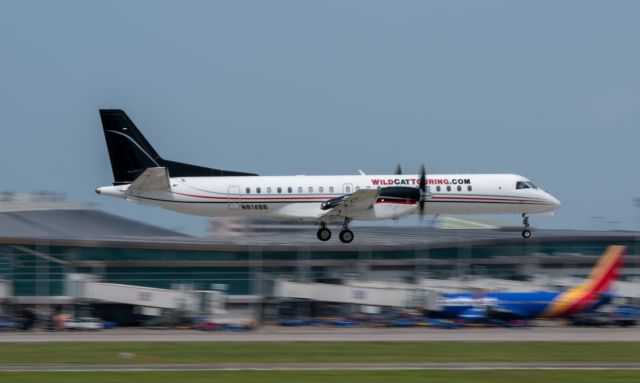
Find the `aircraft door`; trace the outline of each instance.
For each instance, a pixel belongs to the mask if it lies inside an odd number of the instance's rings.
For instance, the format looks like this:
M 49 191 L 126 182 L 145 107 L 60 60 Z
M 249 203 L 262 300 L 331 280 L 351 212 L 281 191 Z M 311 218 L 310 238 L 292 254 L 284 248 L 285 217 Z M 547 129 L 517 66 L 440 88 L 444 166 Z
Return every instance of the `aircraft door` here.
M 343 193 L 346 194 L 350 194 L 354 192 L 355 191 L 352 184 L 348 183 L 344 183 L 346 184 L 343 184 Z
M 228 189 L 228 209 L 231 210 L 236 210 L 240 208 L 240 187 L 238 186 L 229 186 Z

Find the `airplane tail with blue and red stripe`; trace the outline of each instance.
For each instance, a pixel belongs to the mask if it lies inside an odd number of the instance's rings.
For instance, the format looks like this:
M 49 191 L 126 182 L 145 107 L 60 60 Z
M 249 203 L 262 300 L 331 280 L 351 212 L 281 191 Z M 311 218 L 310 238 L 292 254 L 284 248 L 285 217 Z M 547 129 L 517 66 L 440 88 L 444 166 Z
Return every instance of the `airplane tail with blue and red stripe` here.
M 627 248 L 623 246 L 609 246 L 601 257 L 585 282 L 559 295 L 549 306 L 544 315 L 546 317 L 569 316 L 581 311 L 594 307 L 602 299 L 603 295 L 610 291 L 612 284 L 618 279 L 621 265 Z

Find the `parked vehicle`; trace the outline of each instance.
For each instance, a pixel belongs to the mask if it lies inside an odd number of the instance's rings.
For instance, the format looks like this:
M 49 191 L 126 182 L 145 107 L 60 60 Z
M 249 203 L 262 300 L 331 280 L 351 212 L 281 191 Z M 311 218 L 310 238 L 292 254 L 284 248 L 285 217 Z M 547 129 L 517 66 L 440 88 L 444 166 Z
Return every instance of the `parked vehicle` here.
M 2 331 L 13 330 L 18 328 L 18 324 L 16 321 L 9 317 L 5 316 L 0 316 L 0 331 Z
M 620 305 L 612 312 L 614 320 L 616 324 L 623 327 L 632 326 L 636 325 L 640 316 L 640 311 L 637 306 L 627 305 Z
M 147 328 L 168 328 L 189 327 L 193 325 L 193 320 L 187 314 L 187 313 L 181 310 L 164 310 L 160 316 L 154 317 L 144 322 L 143 326 Z
M 104 324 L 102 320 L 98 318 L 88 317 L 81 317 L 76 319 L 70 319 L 64 323 L 64 327 L 66 330 L 85 331 L 96 331 L 104 329 Z
M 620 326 L 624 327 L 629 326 L 633 326 L 637 324 L 640 314 L 638 308 L 634 306 L 624 305 L 612 307 L 607 310 L 586 312 L 577 314 L 569 318 L 569 324 L 577 326 L 592 326 L 596 327 L 613 326 Z

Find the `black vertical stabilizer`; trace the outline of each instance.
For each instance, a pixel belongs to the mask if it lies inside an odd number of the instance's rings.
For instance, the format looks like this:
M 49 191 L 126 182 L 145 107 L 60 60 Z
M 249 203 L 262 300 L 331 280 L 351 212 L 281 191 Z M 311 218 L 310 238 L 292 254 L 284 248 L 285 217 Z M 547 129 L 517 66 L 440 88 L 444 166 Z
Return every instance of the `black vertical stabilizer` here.
M 137 128 L 124 111 L 117 109 L 101 109 L 100 114 L 114 177 L 114 184 L 125 184 L 133 182 L 145 169 L 152 167 L 164 167 L 168 168 L 170 176 L 177 177 L 222 176 L 253 176 L 257 174 L 221 170 L 166 160 L 162 159 Z

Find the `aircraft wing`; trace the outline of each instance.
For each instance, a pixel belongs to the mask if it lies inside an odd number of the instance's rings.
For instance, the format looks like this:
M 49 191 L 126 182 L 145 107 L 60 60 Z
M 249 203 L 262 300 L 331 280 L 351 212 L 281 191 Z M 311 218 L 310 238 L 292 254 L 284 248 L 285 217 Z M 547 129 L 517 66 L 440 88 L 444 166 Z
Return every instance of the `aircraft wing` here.
M 170 190 L 170 182 L 168 170 L 166 167 L 155 167 L 151 168 L 148 168 L 133 181 L 127 190 L 127 194 L 134 195 L 139 195 L 146 192 L 161 191 L 166 191 Z
M 491 318 L 502 319 L 522 319 L 527 318 L 531 315 L 514 307 L 503 307 L 499 305 L 497 306 L 493 306 L 488 309 L 488 314 Z
M 347 217 L 351 212 L 364 210 L 372 208 L 376 201 L 381 191 L 377 189 L 361 189 L 349 194 L 345 195 L 323 202 L 321 208 L 327 212 L 319 216 L 324 219 L 335 219 Z
M 507 320 L 514 319 L 525 319 L 529 317 L 526 313 L 516 309 L 497 306 L 489 306 L 485 307 L 473 307 L 461 312 L 458 318 L 473 321 L 485 321 L 491 319 Z
M 482 307 L 474 307 L 463 311 L 459 314 L 459 318 L 462 319 L 473 322 L 484 321 L 488 319 L 487 312 L 486 308 Z

